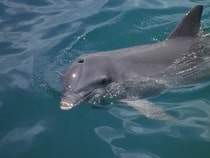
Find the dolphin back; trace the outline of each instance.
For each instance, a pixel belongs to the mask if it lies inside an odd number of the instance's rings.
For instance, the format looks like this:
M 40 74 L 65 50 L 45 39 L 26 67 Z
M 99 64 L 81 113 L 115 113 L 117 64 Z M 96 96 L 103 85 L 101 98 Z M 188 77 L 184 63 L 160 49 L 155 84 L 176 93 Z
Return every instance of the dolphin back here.
M 203 10 L 203 6 L 201 5 L 197 5 L 188 13 L 186 15 L 181 22 L 172 32 L 168 37 L 167 39 L 170 39 L 178 37 L 196 37 L 200 29 L 200 25 L 201 15 Z

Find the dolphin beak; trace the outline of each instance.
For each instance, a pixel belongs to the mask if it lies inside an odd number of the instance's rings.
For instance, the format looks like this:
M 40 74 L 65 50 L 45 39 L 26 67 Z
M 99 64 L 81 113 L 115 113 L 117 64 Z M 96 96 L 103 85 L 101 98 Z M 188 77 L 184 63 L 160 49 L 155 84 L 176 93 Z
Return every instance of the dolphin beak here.
M 69 110 L 79 104 L 79 99 L 77 97 L 69 95 L 65 95 L 65 96 L 61 98 L 60 106 L 61 110 Z
M 67 102 L 61 101 L 60 106 L 61 110 L 69 110 L 75 106 L 71 103 L 69 103 Z

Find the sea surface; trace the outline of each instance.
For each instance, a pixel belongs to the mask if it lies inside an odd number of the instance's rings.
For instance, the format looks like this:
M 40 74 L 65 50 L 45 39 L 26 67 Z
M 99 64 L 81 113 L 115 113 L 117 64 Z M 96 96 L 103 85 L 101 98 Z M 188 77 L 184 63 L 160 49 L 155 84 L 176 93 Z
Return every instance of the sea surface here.
M 124 48 L 132 46 L 156 43 L 164 40 L 187 12 L 194 6 L 198 4 L 204 5 L 204 10 L 202 18 L 202 28 L 206 33 L 210 33 L 210 1 L 206 0 L 88 0 L 0 0 L 0 7 L 0 158 L 85 158 L 206 158 L 210 158 L 210 79 L 187 87 L 181 87 L 168 90 L 158 96 L 152 98 L 151 101 L 163 108 L 165 112 L 176 118 L 179 123 L 173 123 L 169 121 L 152 120 L 144 117 L 133 109 L 128 107 L 114 105 L 108 108 L 97 108 L 88 103 L 83 103 L 68 111 L 63 111 L 58 107 L 63 89 L 60 78 L 65 68 L 79 55 L 93 52 Z

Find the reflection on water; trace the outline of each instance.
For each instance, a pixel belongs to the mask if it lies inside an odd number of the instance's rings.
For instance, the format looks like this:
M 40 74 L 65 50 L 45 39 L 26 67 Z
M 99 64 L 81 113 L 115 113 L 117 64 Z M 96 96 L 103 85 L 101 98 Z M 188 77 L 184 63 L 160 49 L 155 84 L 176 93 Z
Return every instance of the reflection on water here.
M 9 143 L 13 143 L 23 141 L 27 142 L 25 143 L 27 144 L 31 143 L 31 142 L 33 138 L 46 130 L 46 126 L 45 126 L 43 121 L 41 121 L 32 126 L 24 128 L 17 128 L 13 130 L 10 132 L 5 136 L 4 137 L 0 143 L 0 146 L 8 145 Z
M 30 149 L 30 147 L 36 140 L 36 136 L 38 136 L 45 131 L 46 131 L 47 128 L 44 121 L 40 121 L 33 125 L 29 125 L 24 127 L 17 127 L 9 132 L 1 138 L 0 145 L 1 153 L 2 157 L 5 157 L 7 155 L 14 157 L 18 156 L 21 153 L 23 153 Z
M 135 146 L 136 149 L 135 152 L 131 152 L 127 149 L 123 148 L 121 144 L 119 143 L 115 143 L 115 140 L 122 140 L 127 142 L 130 138 L 126 134 L 122 134 L 122 131 L 130 134 L 143 137 L 145 136 L 149 136 L 154 137 L 154 135 L 158 136 L 159 135 L 163 137 L 163 135 L 168 136 L 175 139 L 188 140 L 199 140 L 201 139 L 205 141 L 210 141 L 209 137 L 210 131 L 209 116 L 204 116 L 198 117 L 194 112 L 194 116 L 188 117 L 185 119 L 181 119 L 177 122 L 168 122 L 162 123 L 157 127 L 145 127 L 145 125 L 137 122 L 141 122 L 139 120 L 135 121 L 136 120 L 132 120 L 133 118 L 125 116 L 125 117 L 120 116 L 122 120 L 122 125 L 124 129 L 125 130 L 119 131 L 115 130 L 114 127 L 107 126 L 103 126 L 95 128 L 95 131 L 98 136 L 103 140 L 109 144 L 112 150 L 115 155 L 123 158 L 126 157 L 143 157 L 154 158 L 158 157 L 158 156 L 148 152 L 142 152 L 143 149 L 139 148 Z M 185 103 L 181 105 L 180 109 L 178 108 L 173 109 L 174 111 L 178 112 L 180 111 L 183 115 L 187 115 L 190 113 L 188 112 L 184 113 L 183 109 L 188 107 L 189 111 L 190 109 L 187 104 L 191 104 L 192 105 L 192 102 L 190 103 Z M 204 110 L 210 110 L 209 104 L 202 103 L 200 104 L 195 102 L 193 104 L 197 106 L 201 105 L 201 107 L 205 106 L 207 109 L 204 108 Z M 119 115 L 122 115 L 122 112 L 119 112 Z M 114 115 L 117 116 L 116 112 Z M 140 140 L 141 142 L 140 138 L 136 138 Z M 120 111 L 119 108 L 118 111 Z M 112 109 L 111 110 L 113 113 Z M 134 115 L 135 117 L 135 112 Z
M 157 158 L 159 157 L 150 153 L 140 152 L 132 152 L 126 151 L 126 149 L 121 148 L 114 145 L 111 143 L 116 139 L 123 139 L 125 136 L 114 129 L 108 126 L 103 126 L 101 127 L 95 128 L 95 131 L 98 136 L 103 140 L 105 141 L 110 145 L 113 152 L 116 156 L 118 156 L 122 158 Z
M 105 109 L 91 108 L 89 104 L 84 104 L 68 112 L 60 112 L 58 103 L 61 91 L 60 78 L 64 69 L 79 55 L 85 53 L 115 49 L 161 41 L 166 38 L 169 33 L 183 16 L 192 6 L 202 3 L 205 7 L 202 22 L 203 28 L 209 32 L 209 26 L 210 10 L 208 1 L 182 0 L 177 1 L 157 0 L 120 0 L 116 1 L 110 0 L 84 0 L 80 1 L 58 0 L 45 0 L 41 1 L 33 0 L 0 0 L 0 7 L 0 133 L 0 157 L 111 157 L 133 158 L 186 157 L 209 157 L 210 137 L 209 119 L 210 109 L 210 90 L 208 81 L 190 87 L 180 88 L 167 91 L 159 96 L 149 99 L 153 102 L 158 104 L 167 113 L 177 118 L 178 122 L 171 122 L 146 119 L 133 109 L 120 105 Z
M 125 155 L 133 157 L 158 157 L 158 156 L 148 152 L 146 153 L 142 152 L 142 147 L 134 151 L 136 152 L 131 152 L 128 150 L 123 148 L 121 143 L 115 143 L 117 142 L 126 141 L 126 142 L 130 139 L 128 133 L 137 136 L 140 142 L 140 137 L 154 137 L 154 135 L 162 137 L 170 137 L 170 139 L 175 139 L 197 141 L 203 141 L 210 142 L 210 122 L 209 124 L 210 116 L 210 106 L 209 95 L 207 99 L 195 99 L 197 100 L 184 101 L 173 103 L 169 101 L 164 102 L 157 102 L 166 112 L 176 117 L 176 120 L 161 121 L 159 120 L 148 120 L 148 118 L 144 118 L 135 110 L 121 105 L 119 106 L 114 106 L 109 109 L 109 113 L 116 118 L 121 120 L 121 128 L 120 130 L 110 126 L 103 126 L 95 128 L 96 134 L 103 140 L 109 144 L 114 154 L 120 157 L 126 157 Z M 165 93 L 171 93 L 171 98 L 173 101 L 173 98 L 180 94 L 184 95 L 188 95 L 188 93 L 200 93 L 197 91 L 202 91 L 208 87 L 209 87 L 209 83 L 205 86 L 201 86 L 201 84 L 193 85 L 190 87 L 168 90 L 170 91 Z M 162 97 L 161 96 L 152 98 L 155 100 Z M 145 119 L 147 120 L 145 124 Z

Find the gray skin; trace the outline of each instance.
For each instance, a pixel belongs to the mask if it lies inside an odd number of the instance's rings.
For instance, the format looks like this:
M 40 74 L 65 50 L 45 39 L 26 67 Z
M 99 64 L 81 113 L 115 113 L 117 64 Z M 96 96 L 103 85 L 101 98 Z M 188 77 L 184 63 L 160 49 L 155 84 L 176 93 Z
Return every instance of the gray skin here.
M 181 22 L 168 37 L 167 39 L 160 43 L 141 46 L 137 46 L 124 49 L 102 52 L 88 54 L 80 56 L 67 68 L 62 78 L 64 89 L 64 94 L 61 99 L 60 109 L 67 110 L 84 101 L 90 101 L 99 100 L 102 98 L 115 98 L 119 99 L 130 98 L 142 98 L 154 95 L 167 88 L 185 84 L 190 82 L 193 83 L 208 76 L 210 71 L 207 67 L 207 62 L 205 62 L 204 58 L 209 56 L 207 49 L 203 43 L 203 39 L 198 36 L 200 28 L 200 20 L 203 8 L 203 6 L 199 5 L 193 8 L 183 19 Z

